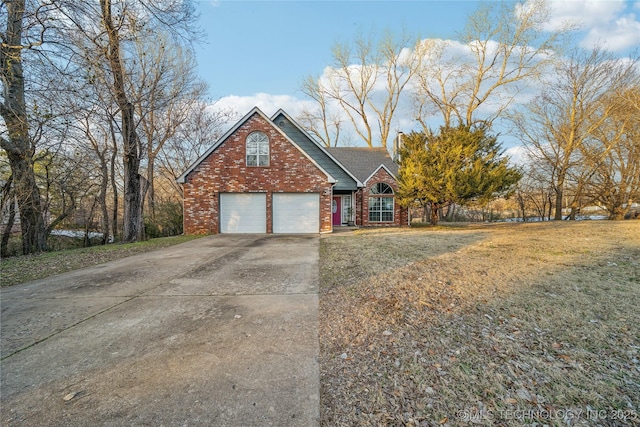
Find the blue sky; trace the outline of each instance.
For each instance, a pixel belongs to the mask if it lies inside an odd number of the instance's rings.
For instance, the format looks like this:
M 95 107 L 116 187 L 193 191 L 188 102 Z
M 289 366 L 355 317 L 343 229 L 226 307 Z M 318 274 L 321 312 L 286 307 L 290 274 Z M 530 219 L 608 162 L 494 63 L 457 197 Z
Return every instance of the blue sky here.
M 331 63 L 331 47 L 337 42 L 351 42 L 359 35 L 367 35 L 388 30 L 395 34 L 406 32 L 420 38 L 457 39 L 456 35 L 463 31 L 467 17 L 484 2 L 471 1 L 269 1 L 195 0 L 200 17 L 200 25 L 207 34 L 206 42 L 196 49 L 200 75 L 209 85 L 210 96 L 217 101 L 217 107 L 233 108 L 241 116 L 255 106 L 259 107 L 269 116 L 281 108 L 295 117 L 306 107 L 312 105 L 299 89 L 302 80 L 309 75 L 320 76 Z M 551 17 L 548 23 L 549 31 L 569 19 L 581 26 L 582 30 L 577 33 L 576 44 L 586 48 L 602 43 L 621 56 L 640 46 L 640 0 L 550 0 Z M 406 132 L 412 130 L 410 111 L 398 111 L 397 128 Z
M 477 2 L 464 1 L 239 1 L 201 1 L 196 3 L 201 14 L 201 25 L 207 33 L 207 43 L 198 48 L 198 58 L 201 77 L 209 82 L 211 95 L 216 98 L 229 95 L 248 96 L 261 92 L 265 93 L 294 95 L 298 89 L 300 81 L 309 74 L 319 74 L 330 62 L 332 45 L 339 41 L 351 41 L 359 34 L 367 34 L 389 29 L 399 34 L 404 30 L 425 38 L 431 37 L 452 38 L 462 29 L 467 15 L 477 7 Z

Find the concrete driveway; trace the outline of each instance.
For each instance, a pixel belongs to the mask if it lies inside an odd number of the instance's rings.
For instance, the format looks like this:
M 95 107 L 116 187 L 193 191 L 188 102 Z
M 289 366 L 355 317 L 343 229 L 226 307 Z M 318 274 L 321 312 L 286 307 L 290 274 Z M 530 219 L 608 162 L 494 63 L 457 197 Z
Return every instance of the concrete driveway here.
M 217 235 L 101 265 L 1 290 L 1 424 L 5 426 L 270 426 L 313 426 L 319 424 L 318 317 L 319 243 L 318 236 Z

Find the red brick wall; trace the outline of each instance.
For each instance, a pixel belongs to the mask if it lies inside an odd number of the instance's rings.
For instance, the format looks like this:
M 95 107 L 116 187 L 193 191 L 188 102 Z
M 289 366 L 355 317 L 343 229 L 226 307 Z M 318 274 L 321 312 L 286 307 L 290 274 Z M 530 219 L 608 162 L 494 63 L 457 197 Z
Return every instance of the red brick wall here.
M 357 192 L 357 204 L 356 208 L 358 224 L 364 227 L 369 227 L 374 226 L 378 227 L 383 226 L 403 226 L 408 224 L 408 216 L 407 209 L 400 207 L 396 200 L 394 204 L 394 222 L 369 222 L 369 214 L 368 207 L 371 188 L 375 186 L 377 183 L 382 182 L 389 184 L 396 193 L 398 186 L 396 180 L 384 168 L 380 168 L 367 182 L 364 188 Z
M 332 231 L 331 218 L 331 186 L 326 175 L 320 170 L 263 117 L 256 113 L 246 121 L 188 175 L 183 185 L 184 193 L 184 234 L 206 234 L 219 232 L 219 194 L 227 192 L 267 192 L 267 232 L 272 233 L 272 192 L 311 192 L 320 194 L 320 232 Z M 245 157 L 245 142 L 247 135 L 255 131 L 262 131 L 269 137 L 270 163 L 268 167 L 247 167 Z

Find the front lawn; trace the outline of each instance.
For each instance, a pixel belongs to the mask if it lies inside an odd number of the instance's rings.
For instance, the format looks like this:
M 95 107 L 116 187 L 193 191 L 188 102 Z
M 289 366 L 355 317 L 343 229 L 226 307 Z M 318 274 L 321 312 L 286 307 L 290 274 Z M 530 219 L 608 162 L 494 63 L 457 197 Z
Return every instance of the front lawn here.
M 55 251 L 38 254 L 9 257 L 1 260 L 0 265 L 0 285 L 4 287 L 39 279 L 86 267 L 103 263 L 193 240 L 200 236 L 174 236 L 154 239 L 135 243 L 123 244 L 117 243 L 113 244 Z
M 400 425 L 404 426 L 531 425 L 598 425 L 609 426 L 640 425 L 640 222 L 583 221 L 524 224 L 491 224 L 461 228 L 370 230 L 324 236 L 321 240 L 320 342 L 322 426 Z

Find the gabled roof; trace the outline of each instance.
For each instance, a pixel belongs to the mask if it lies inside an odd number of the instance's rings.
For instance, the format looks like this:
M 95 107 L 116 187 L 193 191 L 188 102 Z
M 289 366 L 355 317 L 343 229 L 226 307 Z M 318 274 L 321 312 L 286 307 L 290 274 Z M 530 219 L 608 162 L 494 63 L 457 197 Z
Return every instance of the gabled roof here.
M 357 187 L 363 187 L 363 182 L 353 175 L 349 169 L 342 164 L 329 152 L 327 148 L 320 143 L 313 137 L 301 126 L 282 109 L 279 109 L 272 117 L 272 121 L 275 123 L 278 116 L 282 115 L 302 134 L 310 141 L 321 151 L 325 154 L 342 170 L 350 177 L 356 182 Z
M 191 165 L 187 169 L 181 176 L 176 179 L 177 182 L 182 184 L 185 183 L 186 177 L 203 161 L 212 153 L 229 137 L 251 117 L 255 114 L 258 114 L 285 138 L 316 166 L 320 171 L 326 175 L 330 183 L 334 183 L 337 181 L 297 144 L 271 120 L 256 106 L 223 135 Z
M 398 170 L 398 166 L 391 158 L 385 147 L 333 147 L 326 149 L 342 164 L 361 182 L 366 183 L 370 177 L 382 167 L 388 171 L 394 178 L 397 177 Z
M 365 181 L 365 183 L 369 181 L 378 171 L 378 170 L 382 169 L 386 170 L 388 174 L 395 178 L 397 178 L 396 174 L 391 171 L 388 167 L 383 164 L 380 164 L 379 167 L 374 170 Z

